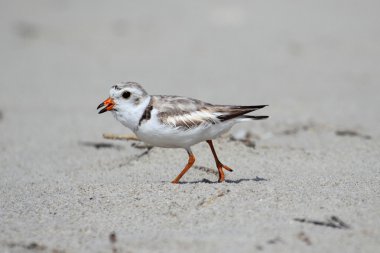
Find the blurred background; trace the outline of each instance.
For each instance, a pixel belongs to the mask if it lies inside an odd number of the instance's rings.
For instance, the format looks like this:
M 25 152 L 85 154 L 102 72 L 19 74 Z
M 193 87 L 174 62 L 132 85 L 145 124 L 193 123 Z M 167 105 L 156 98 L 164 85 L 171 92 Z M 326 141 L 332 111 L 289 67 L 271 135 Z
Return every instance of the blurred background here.
M 219 104 L 270 104 L 264 113 L 271 116 L 269 121 L 257 123 L 272 127 L 301 122 L 311 121 L 351 128 L 362 128 L 372 133 L 376 132 L 379 121 L 380 39 L 380 2 L 375 0 L 357 1 L 300 1 L 98 1 L 50 0 L 23 1 L 17 0 L 7 1 L 1 0 L 0 5 L 1 54 L 0 61 L 0 109 L 4 118 L 11 118 L 19 135 L 26 131 L 28 135 L 42 131 L 61 131 L 60 135 L 83 136 L 92 137 L 106 130 L 124 132 L 124 128 L 107 115 L 98 116 L 95 107 L 108 96 L 109 87 L 119 81 L 135 81 L 142 84 L 150 94 L 171 94 L 188 96 Z
M 311 242 L 323 251 L 343 251 L 341 245 L 357 252 L 360 245 L 373 249 L 378 248 L 378 168 L 378 138 L 380 134 L 380 0 L 324 0 L 316 1 L 294 0 L 177 1 L 75 0 L 0 0 L 0 251 L 35 249 L 44 245 L 50 249 L 60 247 L 70 252 L 106 252 L 109 233 L 116 231 L 122 243 L 135 245 L 136 251 L 149 248 L 153 251 L 170 241 L 175 253 L 182 247 L 190 250 L 208 246 L 210 252 L 229 252 L 248 246 L 247 252 L 262 250 L 260 245 L 279 242 L 272 252 L 295 252 L 292 242 L 297 241 L 307 248 L 304 231 L 312 236 Z M 141 157 L 143 151 L 132 147 L 130 143 L 112 142 L 102 138 L 103 133 L 123 134 L 129 131 L 107 113 L 98 116 L 96 106 L 108 97 L 109 87 L 120 81 L 135 81 L 141 83 L 150 94 L 167 94 L 194 97 L 211 103 L 248 105 L 270 104 L 257 115 L 270 115 L 269 119 L 240 125 L 233 129 L 250 128 L 258 137 L 257 148 L 253 149 L 222 139 L 216 141 L 217 150 L 225 163 L 237 170 L 227 178 L 233 183 L 213 184 L 215 175 L 194 169 L 184 178 L 190 182 L 201 182 L 174 187 L 168 183 L 179 171 L 188 157 L 183 150 L 153 149 L 149 155 Z M 341 231 L 304 227 L 292 219 L 307 216 L 323 219 L 325 215 L 337 215 L 352 225 L 353 230 Z M 198 165 L 213 168 L 214 163 L 205 144 L 194 146 Z M 200 208 L 210 197 L 213 202 L 206 208 Z M 361 138 L 342 138 L 338 136 L 352 135 Z

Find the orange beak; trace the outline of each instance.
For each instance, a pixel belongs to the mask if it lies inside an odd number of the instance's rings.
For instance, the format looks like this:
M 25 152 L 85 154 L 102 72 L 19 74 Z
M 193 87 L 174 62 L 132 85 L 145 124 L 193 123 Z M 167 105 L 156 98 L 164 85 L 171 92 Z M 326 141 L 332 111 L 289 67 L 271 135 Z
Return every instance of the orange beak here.
M 99 109 L 103 107 L 105 107 L 98 112 L 99 114 L 103 113 L 107 111 L 113 110 L 113 108 L 115 104 L 113 100 L 114 99 L 109 98 L 107 99 L 98 106 L 97 109 Z

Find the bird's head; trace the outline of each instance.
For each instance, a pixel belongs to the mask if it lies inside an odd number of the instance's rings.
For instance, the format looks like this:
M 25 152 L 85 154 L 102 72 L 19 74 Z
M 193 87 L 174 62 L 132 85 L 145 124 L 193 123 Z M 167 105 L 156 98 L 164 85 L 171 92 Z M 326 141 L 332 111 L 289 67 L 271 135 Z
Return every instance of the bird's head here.
M 109 111 L 131 111 L 139 105 L 148 95 L 146 91 L 142 87 L 140 84 L 133 82 L 121 82 L 111 87 L 110 92 L 110 96 L 96 108 L 101 109 L 98 113 L 100 114 Z

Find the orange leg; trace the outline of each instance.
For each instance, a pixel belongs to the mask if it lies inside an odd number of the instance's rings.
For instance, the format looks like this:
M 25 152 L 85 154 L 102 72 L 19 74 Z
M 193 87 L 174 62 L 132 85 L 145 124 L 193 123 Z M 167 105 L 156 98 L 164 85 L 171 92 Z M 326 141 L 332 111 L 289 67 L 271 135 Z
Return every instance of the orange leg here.
M 223 182 L 225 178 L 223 170 L 223 168 L 231 172 L 233 171 L 232 169 L 227 166 L 222 164 L 219 160 L 216 153 L 213 145 L 212 140 L 207 140 L 207 142 L 209 145 L 213 154 L 219 174 L 219 182 Z
M 187 150 L 189 157 L 188 162 L 184 169 L 181 172 L 172 182 L 174 184 L 178 184 L 179 182 L 179 181 L 184 174 L 191 168 L 195 161 L 195 157 L 191 151 L 192 150 Z

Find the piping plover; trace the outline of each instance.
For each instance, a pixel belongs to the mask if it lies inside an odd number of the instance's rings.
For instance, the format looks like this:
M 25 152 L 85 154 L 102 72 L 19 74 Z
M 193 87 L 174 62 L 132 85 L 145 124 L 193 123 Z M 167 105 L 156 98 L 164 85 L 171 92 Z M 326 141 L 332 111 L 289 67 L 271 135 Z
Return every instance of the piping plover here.
M 245 106 L 215 105 L 191 98 L 176 96 L 150 95 L 144 90 L 142 86 L 134 82 L 122 82 L 111 87 L 109 98 L 99 105 L 96 109 L 100 109 L 99 114 L 107 111 L 111 111 L 117 120 L 133 131 L 138 138 L 144 142 L 153 146 L 169 148 L 182 148 L 186 150 L 189 156 L 187 164 L 180 174 L 171 183 L 178 183 L 182 176 L 188 171 L 195 161 L 195 158 L 190 147 L 205 140 L 210 147 L 218 169 L 219 175 L 219 183 L 225 180 L 223 169 L 230 171 L 233 170 L 220 162 L 215 151 L 212 140 L 227 132 L 234 124 L 245 121 L 266 119 L 269 116 L 254 116 L 246 114 L 266 106 L 266 105 Z

